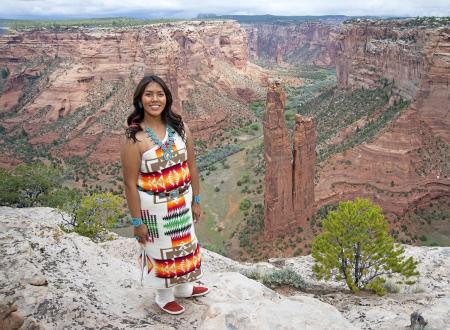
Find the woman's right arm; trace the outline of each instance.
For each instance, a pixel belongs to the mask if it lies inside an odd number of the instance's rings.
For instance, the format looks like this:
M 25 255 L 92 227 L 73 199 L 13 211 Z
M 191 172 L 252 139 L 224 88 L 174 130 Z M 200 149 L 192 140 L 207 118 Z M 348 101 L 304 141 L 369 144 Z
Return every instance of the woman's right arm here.
M 127 202 L 131 217 L 140 217 L 140 201 L 139 194 L 137 188 L 137 182 L 140 169 L 140 161 L 141 163 L 140 155 L 137 143 L 129 142 L 128 141 L 122 146 L 121 155 L 122 169 L 124 181 L 125 189 L 125 194 Z
M 141 158 L 140 152 L 137 144 L 127 140 L 122 146 L 121 155 L 122 169 L 124 181 L 126 198 L 131 217 L 141 218 L 140 205 L 140 200 L 139 193 L 137 189 L 137 181 L 140 170 Z M 138 242 L 143 243 L 146 239 L 147 241 L 148 231 L 145 224 L 141 224 L 140 226 L 134 229 L 134 234 L 140 237 Z

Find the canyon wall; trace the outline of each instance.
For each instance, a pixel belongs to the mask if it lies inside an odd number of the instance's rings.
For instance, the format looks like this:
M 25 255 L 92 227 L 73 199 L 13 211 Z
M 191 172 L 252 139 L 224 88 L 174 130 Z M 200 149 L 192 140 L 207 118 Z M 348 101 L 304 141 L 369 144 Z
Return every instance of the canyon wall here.
M 52 154 L 56 157 L 88 156 L 93 160 L 109 160 L 118 158 L 118 144 L 111 145 L 110 141 L 118 141 L 123 132 L 123 126 L 130 109 L 134 87 L 145 74 L 157 74 L 164 78 L 174 95 L 174 109 L 179 112 L 184 108 L 183 115 L 197 136 L 208 137 L 211 133 L 229 125 L 231 120 L 237 120 L 233 114 L 242 113 L 247 103 L 264 94 L 265 73 L 247 61 L 247 43 L 245 31 L 235 22 L 229 21 L 199 22 L 192 21 L 149 25 L 132 28 L 106 29 L 77 28 L 61 30 L 40 29 L 7 34 L 0 37 L 0 69 L 8 70 L 8 77 L 2 81 L 0 93 L 0 112 L 2 116 L 2 125 L 8 135 L 23 129 L 32 145 L 52 145 Z
M 243 25 L 247 33 L 249 57 L 251 61 L 267 60 L 282 64 L 286 62 L 293 64 L 312 64 L 325 67 L 330 67 L 335 65 L 336 51 L 336 42 L 339 31 L 340 22 L 300 22 L 302 23 L 266 24 L 259 24 Z
M 411 108 L 416 110 L 421 120 L 428 124 L 433 133 L 441 137 L 449 144 L 450 140 L 450 116 L 448 116 L 450 109 L 449 97 L 450 93 L 450 27 L 431 28 L 426 26 L 406 27 L 403 21 L 393 21 L 383 23 L 369 22 L 365 24 L 355 24 L 343 25 L 339 41 L 336 65 L 337 83 L 340 88 L 369 88 L 377 85 L 381 79 L 386 79 L 394 82 L 395 93 L 406 99 L 412 101 Z
M 294 136 L 294 146 L 292 151 L 284 116 L 284 112 L 286 97 L 280 81 L 273 81 L 269 87 L 267 94 L 266 110 L 264 116 L 264 147 L 266 168 L 265 179 L 264 205 L 265 209 L 265 234 L 271 238 L 275 235 L 295 230 L 299 227 L 305 228 L 308 218 L 315 212 L 314 197 L 314 173 L 316 138 L 314 118 L 306 118 L 296 115 L 296 122 Z
M 409 106 L 372 140 L 330 158 L 321 168 L 319 181 L 316 187 L 316 201 L 319 207 L 323 205 L 357 197 L 366 197 L 381 205 L 384 211 L 393 218 L 402 217 L 407 210 L 443 196 L 450 197 L 450 96 L 450 27 L 407 26 L 407 21 L 379 21 L 343 25 L 337 45 L 338 50 L 336 64 L 338 88 L 370 88 L 381 85 L 385 81 L 393 82 L 394 88 L 389 105 L 394 104 L 400 98 L 409 100 Z

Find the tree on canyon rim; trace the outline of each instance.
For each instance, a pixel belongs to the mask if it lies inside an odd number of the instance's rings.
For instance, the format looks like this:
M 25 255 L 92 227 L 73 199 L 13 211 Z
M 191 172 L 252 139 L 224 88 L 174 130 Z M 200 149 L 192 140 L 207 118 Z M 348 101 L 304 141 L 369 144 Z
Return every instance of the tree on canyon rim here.
M 65 223 L 59 227 L 67 232 L 75 232 L 81 235 L 88 237 L 94 241 L 98 242 L 109 238 L 109 232 L 117 222 L 124 215 L 121 206 L 123 203 L 123 197 L 110 193 L 95 193 L 85 196 L 73 200 L 69 203 L 64 204 L 59 211 Z
M 108 239 L 109 232 L 119 219 L 123 217 L 123 211 L 121 206 L 124 202 L 122 197 L 108 193 L 95 193 L 83 196 L 81 192 L 76 189 L 63 186 L 64 174 L 62 169 L 39 162 L 35 162 L 31 164 L 20 164 L 13 170 L 0 169 L 0 205 L 15 207 L 27 207 L 46 206 L 56 208 L 61 215 L 64 223 L 59 227 L 68 232 L 74 232 L 97 241 Z
M 390 276 L 396 273 L 401 277 L 405 284 L 411 285 L 415 282 L 409 278 L 419 275 L 416 268 L 418 262 L 411 257 L 406 259 L 403 255 L 405 249 L 400 245 L 394 243 L 394 239 L 389 235 L 388 224 L 383 215 L 380 207 L 371 203 L 369 200 L 356 198 L 356 201 L 347 201 L 341 202 L 336 210 L 329 212 L 323 222 L 323 232 L 317 236 L 312 245 L 312 255 L 315 260 L 313 270 L 318 279 L 328 279 L 333 278 L 339 281 L 345 281 L 350 290 L 355 293 L 362 289 L 369 289 L 381 295 L 385 292 L 384 286 L 385 276 Z

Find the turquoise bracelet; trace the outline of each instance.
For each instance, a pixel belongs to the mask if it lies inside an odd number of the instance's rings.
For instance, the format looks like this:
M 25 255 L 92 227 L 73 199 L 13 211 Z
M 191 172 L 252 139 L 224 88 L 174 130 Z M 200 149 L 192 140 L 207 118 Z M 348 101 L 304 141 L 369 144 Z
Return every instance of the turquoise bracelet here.
M 194 195 L 194 203 L 199 204 L 200 204 L 201 199 L 200 196 L 201 195 Z
M 141 218 L 139 217 L 133 217 L 131 220 L 132 223 L 134 227 L 138 227 L 139 226 L 143 223 Z

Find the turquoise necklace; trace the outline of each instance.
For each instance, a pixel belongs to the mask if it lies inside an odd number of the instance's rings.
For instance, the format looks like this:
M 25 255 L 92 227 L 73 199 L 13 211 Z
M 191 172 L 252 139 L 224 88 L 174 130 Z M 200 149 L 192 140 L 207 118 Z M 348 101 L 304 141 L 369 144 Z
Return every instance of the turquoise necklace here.
M 167 160 L 172 159 L 173 156 L 172 149 L 174 141 L 174 136 L 175 130 L 171 127 L 167 125 L 166 129 L 168 133 L 168 141 L 165 145 L 159 140 L 155 133 L 151 128 L 147 127 L 145 129 L 148 135 L 155 145 L 159 146 L 164 152 L 163 156 L 164 160 Z

